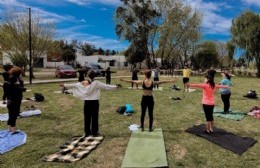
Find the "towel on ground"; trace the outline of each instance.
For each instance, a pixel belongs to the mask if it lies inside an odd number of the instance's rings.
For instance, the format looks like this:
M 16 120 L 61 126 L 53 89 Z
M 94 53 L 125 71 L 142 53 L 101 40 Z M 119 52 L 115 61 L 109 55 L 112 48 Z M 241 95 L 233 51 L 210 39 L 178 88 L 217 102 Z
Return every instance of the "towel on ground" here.
M 61 146 L 59 151 L 55 153 L 50 155 L 43 158 L 43 161 L 54 162 L 63 162 L 68 163 L 80 160 L 86 156 L 101 143 L 104 137 L 102 136 L 90 136 L 86 137 L 82 136 L 84 137 L 76 137 L 74 138 L 70 141 L 65 142 L 65 144 Z
M 218 107 L 214 107 L 213 115 L 217 117 L 220 117 L 233 120 L 239 121 L 243 119 L 246 114 L 246 113 L 241 112 L 233 110 L 231 111 L 228 112 L 230 113 L 225 114 L 223 109 Z
M 28 110 L 21 113 L 20 114 L 19 118 L 27 117 L 36 115 L 40 115 L 41 114 L 41 110 L 37 109 L 33 110 Z M 7 113 L 3 114 L 0 114 L 0 121 L 7 121 L 9 117 L 9 114 Z
M 26 140 L 27 136 L 24 132 L 20 131 L 18 131 L 14 133 L 12 133 L 7 130 L 0 130 L 0 154 L 4 154 L 4 153 L 9 151 L 13 149 L 26 143 Z

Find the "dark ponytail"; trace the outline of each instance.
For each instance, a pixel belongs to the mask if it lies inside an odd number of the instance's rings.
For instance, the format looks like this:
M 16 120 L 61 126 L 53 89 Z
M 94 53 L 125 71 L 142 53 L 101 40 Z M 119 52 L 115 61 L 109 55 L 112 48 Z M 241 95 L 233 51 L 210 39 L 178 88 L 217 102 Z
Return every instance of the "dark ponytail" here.
M 208 82 L 212 89 L 216 88 L 215 87 L 215 85 L 214 78 L 212 76 L 208 75 L 204 76 L 208 79 L 207 84 Z
M 224 73 L 226 78 L 229 80 L 231 80 L 231 76 L 227 73 Z

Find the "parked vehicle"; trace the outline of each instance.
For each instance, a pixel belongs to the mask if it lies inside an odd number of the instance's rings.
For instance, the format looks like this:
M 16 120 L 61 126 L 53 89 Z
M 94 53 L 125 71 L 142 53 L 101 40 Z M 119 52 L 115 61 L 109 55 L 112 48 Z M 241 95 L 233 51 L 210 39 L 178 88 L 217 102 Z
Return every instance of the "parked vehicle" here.
M 57 67 L 55 72 L 55 76 L 61 78 L 65 78 L 67 77 L 72 78 L 76 78 L 77 76 L 76 70 L 71 66 L 69 65 L 61 65 Z
M 98 64 L 91 64 L 86 66 L 86 71 L 89 71 L 90 69 L 94 71 L 96 74 L 96 76 L 105 76 L 105 70 Z

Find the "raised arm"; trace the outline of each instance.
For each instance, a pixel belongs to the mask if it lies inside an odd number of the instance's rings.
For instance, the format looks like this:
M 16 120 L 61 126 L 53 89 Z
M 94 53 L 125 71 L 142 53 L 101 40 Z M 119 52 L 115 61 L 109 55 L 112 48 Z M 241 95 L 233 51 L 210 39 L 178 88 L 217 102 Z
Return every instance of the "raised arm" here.
M 121 78 L 120 77 L 120 81 L 127 82 L 128 83 L 141 84 L 142 84 L 143 81 L 137 80 L 128 80 Z

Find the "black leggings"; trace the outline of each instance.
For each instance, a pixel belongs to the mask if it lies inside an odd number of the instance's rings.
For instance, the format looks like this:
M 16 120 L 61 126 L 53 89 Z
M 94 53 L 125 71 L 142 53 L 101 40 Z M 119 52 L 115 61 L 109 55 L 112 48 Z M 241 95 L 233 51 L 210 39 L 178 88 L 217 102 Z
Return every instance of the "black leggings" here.
M 16 122 L 18 115 L 19 117 L 20 110 L 21 102 L 12 102 L 7 106 L 8 110 L 9 118 L 7 122 L 7 125 L 11 125 L 9 126 L 14 127 L 16 126 Z
M 85 134 L 88 135 L 97 135 L 99 130 L 98 126 L 99 110 L 99 100 L 85 100 L 84 107 L 84 126 Z
M 230 99 L 231 93 L 227 94 L 221 94 L 221 98 L 224 104 L 224 113 L 228 113 L 229 112 L 230 104 Z
M 111 82 L 111 78 L 106 78 L 106 84 L 110 84 Z
M 144 128 L 144 122 L 146 110 L 148 107 L 149 123 L 149 129 L 152 129 L 153 123 L 153 113 L 154 103 L 153 96 L 144 96 L 142 97 L 141 106 L 142 111 L 141 116 L 141 128 Z
M 5 82 L 4 81 L 3 88 L 3 101 L 6 101 L 7 97 L 6 95 L 7 89 L 7 85 L 6 87 L 7 83 Z
M 214 121 L 213 117 L 213 113 L 214 105 L 209 105 L 203 104 L 203 108 L 206 119 L 206 121 Z
M 156 83 L 153 85 L 155 86 L 153 87 L 158 89 L 159 88 L 159 84 L 157 83 Z M 159 81 L 159 77 L 154 77 L 154 81 Z

